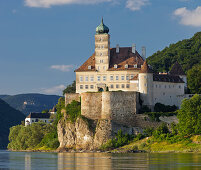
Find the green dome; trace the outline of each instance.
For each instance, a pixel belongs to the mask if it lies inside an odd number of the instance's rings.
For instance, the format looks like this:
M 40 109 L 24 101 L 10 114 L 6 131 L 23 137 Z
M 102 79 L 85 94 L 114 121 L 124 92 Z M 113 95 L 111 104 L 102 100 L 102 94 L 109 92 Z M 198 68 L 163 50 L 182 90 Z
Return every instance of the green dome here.
M 99 34 L 109 33 L 109 28 L 105 25 L 104 25 L 103 21 L 103 17 L 101 23 L 96 29 L 96 33 Z

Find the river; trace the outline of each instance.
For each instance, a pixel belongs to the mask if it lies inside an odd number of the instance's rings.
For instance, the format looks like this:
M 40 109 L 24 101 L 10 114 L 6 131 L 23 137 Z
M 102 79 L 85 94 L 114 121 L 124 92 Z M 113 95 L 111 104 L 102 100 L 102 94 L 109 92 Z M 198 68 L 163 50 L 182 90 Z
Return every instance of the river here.
M 31 170 L 52 170 L 56 169 L 61 170 L 109 170 L 117 169 L 120 170 L 122 169 L 127 170 L 131 169 L 142 170 L 151 169 L 155 170 L 160 169 L 180 169 L 182 170 L 201 169 L 201 154 L 193 153 L 136 153 L 122 154 L 100 153 L 51 153 L 29 152 L 12 152 L 1 150 L 0 153 L 0 169 L 5 169 L 24 170 L 22 169 Z

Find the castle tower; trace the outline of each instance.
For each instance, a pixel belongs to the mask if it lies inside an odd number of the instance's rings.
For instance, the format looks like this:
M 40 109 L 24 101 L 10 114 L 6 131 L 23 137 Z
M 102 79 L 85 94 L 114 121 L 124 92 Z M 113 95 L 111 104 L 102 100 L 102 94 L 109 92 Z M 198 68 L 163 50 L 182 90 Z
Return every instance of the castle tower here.
M 95 67 L 98 72 L 105 72 L 109 68 L 110 52 L 110 40 L 109 29 L 108 27 L 104 25 L 103 21 L 103 17 L 101 23 L 96 29 L 95 42 Z
M 149 67 L 146 61 L 146 59 L 143 65 L 142 64 L 141 70 L 139 74 L 139 91 L 141 94 L 140 93 L 141 98 L 143 101 L 143 105 L 145 105 L 149 107 L 149 108 L 153 110 L 153 72 Z
M 169 72 L 170 75 L 179 76 L 185 83 L 185 89 L 187 89 L 187 77 L 185 73 L 182 68 L 182 67 L 178 62 L 177 60 L 172 67 L 172 68 Z

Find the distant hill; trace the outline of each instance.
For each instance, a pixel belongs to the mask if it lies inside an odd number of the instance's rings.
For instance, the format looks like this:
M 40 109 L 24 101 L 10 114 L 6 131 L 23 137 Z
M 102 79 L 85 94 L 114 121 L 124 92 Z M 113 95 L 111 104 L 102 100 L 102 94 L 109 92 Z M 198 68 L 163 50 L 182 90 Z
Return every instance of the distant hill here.
M 159 51 L 155 53 L 147 59 L 148 63 L 152 66 L 155 71 L 161 72 L 165 71 L 168 72 L 171 68 L 173 64 L 177 61 L 181 64 L 185 72 L 186 72 L 190 69 L 195 65 L 197 64 L 201 64 L 201 32 L 197 32 L 192 38 L 183 40 L 178 42 L 175 44 L 170 44 L 170 46 L 165 48 L 161 51 Z
M 15 109 L 10 106 L 4 101 L 0 99 L 0 149 L 6 148 L 8 143 L 9 128 L 18 124 L 21 124 L 21 120 L 22 122 L 25 118 L 25 115 L 21 112 Z
M 10 95 L 0 95 L 0 99 L 4 98 Z
M 3 100 L 9 104 L 9 105 L 18 110 L 22 112 L 26 115 L 27 115 L 31 112 L 40 112 L 43 110 L 48 109 L 52 109 L 54 105 L 56 105 L 60 96 L 53 95 L 35 94 L 18 94 L 20 95 L 6 96 L 2 97 L 2 101 Z

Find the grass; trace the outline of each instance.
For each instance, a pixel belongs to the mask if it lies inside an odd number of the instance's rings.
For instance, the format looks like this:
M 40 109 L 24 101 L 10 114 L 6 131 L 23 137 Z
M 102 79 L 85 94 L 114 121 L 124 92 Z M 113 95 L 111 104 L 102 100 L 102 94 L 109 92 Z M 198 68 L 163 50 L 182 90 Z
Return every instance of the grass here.
M 171 143 L 167 141 L 154 141 L 156 140 L 152 137 L 148 137 L 144 139 L 136 141 L 124 146 L 113 150 L 112 152 L 123 152 L 136 151 L 155 152 L 201 152 L 201 136 L 194 136 L 190 138 L 192 139 L 190 140 L 185 140 L 173 143 Z

